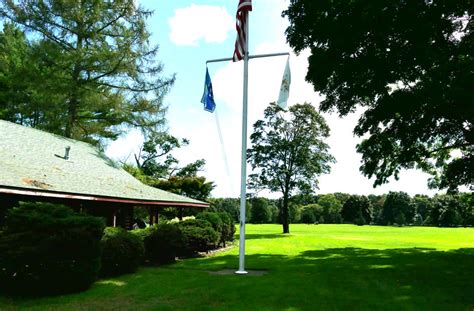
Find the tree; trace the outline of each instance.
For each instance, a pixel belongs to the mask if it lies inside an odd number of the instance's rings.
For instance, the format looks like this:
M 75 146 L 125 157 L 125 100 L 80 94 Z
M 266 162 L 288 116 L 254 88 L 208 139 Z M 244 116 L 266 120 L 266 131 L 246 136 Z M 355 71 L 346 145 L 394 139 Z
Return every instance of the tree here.
M 212 198 L 208 201 L 210 201 L 210 206 L 209 210 L 211 211 L 228 213 L 232 218 L 233 222 L 235 223 L 239 222 L 239 199 L 237 198 L 224 198 L 212 199 Z M 245 214 L 248 215 L 248 213 Z
M 371 194 L 367 196 L 370 202 L 372 207 L 372 211 L 373 219 L 375 224 L 381 224 L 383 223 L 382 218 L 382 212 L 384 203 L 386 198 L 385 194 L 381 195 L 377 195 Z
M 185 139 L 179 140 L 179 139 L 165 132 L 159 131 L 151 131 L 147 136 L 144 143 L 139 149 L 138 154 L 134 154 L 136 165 L 145 175 L 156 178 L 160 178 L 171 177 L 175 171 L 179 169 L 177 166 L 178 160 L 170 153 L 176 149 L 189 144 L 189 140 Z M 205 163 L 204 160 L 199 160 L 192 164 L 195 170 L 202 168 Z
M 416 212 L 415 207 L 410 197 L 407 193 L 403 192 L 391 192 L 387 196 L 384 203 L 381 216 L 383 224 L 392 224 L 396 223 L 401 226 L 407 223 L 412 223 Z
M 260 189 L 265 188 L 273 192 L 282 192 L 281 217 L 284 233 L 289 233 L 289 199 L 294 191 L 309 192 L 316 188 L 318 176 L 331 170 L 329 164 L 335 160 L 328 152 L 329 146 L 322 141 L 329 136 L 329 128 L 321 115 L 308 103 L 291 106 L 287 112 L 277 105 L 272 103 L 265 109 L 264 120 L 257 121 L 253 126 L 254 131 L 250 137 L 252 146 L 247 152 L 247 159 L 255 173 L 249 175 L 249 187 L 253 189 Z
M 323 207 L 323 217 L 325 223 L 342 223 L 341 215 L 341 211 L 343 204 L 339 201 L 337 199 L 334 194 L 323 194 L 325 195 L 320 195 L 318 199 L 317 204 Z
M 250 219 L 250 223 L 259 224 L 265 223 L 269 223 L 271 221 L 272 215 L 269 206 L 269 200 L 265 198 L 260 198 L 256 197 L 251 199 Z
M 366 224 L 371 222 L 373 218 L 372 213 L 372 209 L 371 204 L 369 200 L 366 196 L 362 195 L 351 195 L 348 199 L 344 204 L 341 211 L 341 215 L 344 221 L 345 222 L 349 222 L 354 223 L 360 225 Z
M 417 220 L 421 220 L 422 223 L 426 220 L 428 216 L 428 212 L 429 212 L 431 208 L 432 200 L 426 195 L 422 195 L 418 194 L 413 197 L 412 201 L 416 212 L 415 216 L 416 216 Z
M 168 179 L 164 180 L 158 180 L 154 185 L 154 187 L 199 200 L 204 200 L 209 197 L 211 192 L 215 186 L 213 182 L 206 181 L 206 178 L 202 176 L 173 176 Z
M 472 203 L 472 194 L 464 193 L 453 195 L 437 195 L 432 199 L 432 203 L 430 207 L 430 220 L 431 224 L 445 227 L 450 226 L 467 225 L 472 224 L 474 209 Z
M 416 1 L 389 0 L 371 1 L 321 0 L 291 0 L 289 7 L 282 15 L 289 18 L 290 26 L 286 29 L 287 41 L 297 53 L 308 47 L 311 52 L 306 80 L 313 84 L 315 90 L 327 96 L 321 104 L 321 111 L 338 111 L 342 117 L 360 106 L 365 110 L 354 131 L 359 137 L 366 137 L 357 147 L 363 158 L 361 170 L 368 178 L 375 176 L 374 186 L 386 183 L 391 176 L 397 178 L 402 169 L 419 168 L 433 176 L 428 185 L 453 192 L 461 185 L 472 186 L 474 182 L 474 100 L 472 89 L 474 58 L 473 6 L 471 1 L 459 0 Z
M 300 223 L 312 224 L 317 223 L 323 223 L 325 219 L 324 214 L 324 208 L 318 204 L 308 204 L 310 205 L 302 206 L 301 208 L 301 212 Z
M 64 136 L 95 143 L 99 142 L 103 139 L 115 139 L 120 135 L 125 127 L 137 127 L 144 130 L 160 127 L 164 121 L 164 110 L 162 99 L 174 81 L 174 77 L 168 78 L 162 77 L 162 65 L 155 60 L 158 48 L 147 45 L 151 33 L 147 31 L 145 21 L 152 13 L 134 5 L 134 0 L 102 1 L 85 0 L 81 1 L 55 0 L 37 1 L 23 0 L 19 1 L 0 0 L 0 17 L 20 27 L 29 33 L 32 58 L 35 62 L 30 71 L 37 70 L 37 87 L 31 85 L 30 92 L 38 92 L 37 97 L 50 100 L 46 107 L 38 98 L 28 98 L 28 105 L 40 108 L 36 113 L 17 111 L 12 113 L 21 113 L 24 124 L 36 126 Z M 10 119 L 18 121 L 18 115 Z

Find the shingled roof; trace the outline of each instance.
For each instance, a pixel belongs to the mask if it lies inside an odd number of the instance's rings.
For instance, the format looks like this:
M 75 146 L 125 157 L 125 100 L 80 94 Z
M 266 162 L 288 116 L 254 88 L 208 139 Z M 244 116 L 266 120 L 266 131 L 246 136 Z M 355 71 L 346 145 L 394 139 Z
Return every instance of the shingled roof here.
M 0 193 L 60 198 L 128 203 L 138 205 L 182 206 L 199 207 L 208 207 L 207 203 L 171 193 L 145 185 L 126 172 L 116 163 L 107 157 L 96 148 L 89 144 L 9 122 L 0 119 Z

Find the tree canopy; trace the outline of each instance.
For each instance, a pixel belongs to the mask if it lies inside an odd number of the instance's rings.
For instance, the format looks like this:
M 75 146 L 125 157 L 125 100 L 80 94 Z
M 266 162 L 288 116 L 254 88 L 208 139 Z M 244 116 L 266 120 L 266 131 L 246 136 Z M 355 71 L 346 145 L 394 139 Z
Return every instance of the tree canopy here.
M 323 140 L 329 136 L 329 128 L 323 118 L 310 103 L 292 105 L 287 112 L 272 102 L 265 110 L 263 120 L 259 120 L 253 125 L 254 131 L 250 137 L 252 146 L 247 152 L 248 161 L 251 165 L 254 172 L 249 175 L 249 187 L 253 189 L 267 189 L 273 192 L 280 192 L 283 196 L 281 214 L 284 233 L 289 233 L 289 212 L 288 208 L 289 198 L 295 190 L 302 192 L 312 192 L 318 186 L 318 175 L 330 172 L 330 163 L 335 160 L 328 152 L 329 147 Z
M 472 90 L 474 78 L 473 2 L 463 0 L 406 1 L 398 0 L 363 1 L 326 0 L 291 0 L 289 8 L 282 14 L 289 18 L 290 26 L 286 29 L 287 41 L 297 53 L 307 48 L 311 52 L 306 80 L 313 84 L 315 90 L 327 96 L 321 104 L 322 112 L 336 111 L 342 116 L 354 111 L 358 107 L 363 107 L 364 112 L 354 130 L 355 134 L 365 139 L 356 147 L 364 159 L 360 170 L 368 177 L 375 176 L 374 186 L 386 183 L 391 176 L 397 178 L 402 169 L 419 168 L 431 174 L 430 186 L 455 191 L 462 185 L 470 186 L 474 184 L 474 97 Z
M 9 48 L 0 50 L 0 67 L 9 64 L 0 81 L 25 77 L 18 85 L 10 83 L 6 92 L 23 94 L 10 99 L 0 90 L 0 117 L 15 122 L 44 129 L 64 136 L 95 143 L 103 139 L 116 139 L 126 127 L 137 127 L 144 130 L 155 129 L 163 124 L 164 119 L 162 99 L 174 81 L 174 77 L 163 77 L 162 72 L 163 67 L 156 59 L 158 48 L 148 45 L 150 35 L 146 27 L 146 19 L 152 13 L 136 6 L 134 0 L 102 1 L 85 0 L 81 1 L 58 0 L 34 1 L 23 0 L 19 1 L 0 0 L 0 16 L 7 26 L 0 37 L 0 44 Z

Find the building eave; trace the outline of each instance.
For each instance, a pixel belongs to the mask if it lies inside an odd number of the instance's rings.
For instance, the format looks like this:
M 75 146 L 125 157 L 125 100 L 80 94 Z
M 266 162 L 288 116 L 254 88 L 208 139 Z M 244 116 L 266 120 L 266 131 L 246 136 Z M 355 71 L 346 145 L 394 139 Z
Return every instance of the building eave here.
M 19 196 L 37 197 L 47 199 L 68 200 L 103 203 L 110 203 L 127 204 L 137 206 L 175 207 L 182 207 L 205 208 L 209 207 L 208 203 L 183 202 L 163 201 L 142 200 L 138 199 L 128 198 L 110 197 L 79 194 L 59 192 L 35 190 L 24 188 L 19 188 L 0 186 L 0 194 L 14 195 Z

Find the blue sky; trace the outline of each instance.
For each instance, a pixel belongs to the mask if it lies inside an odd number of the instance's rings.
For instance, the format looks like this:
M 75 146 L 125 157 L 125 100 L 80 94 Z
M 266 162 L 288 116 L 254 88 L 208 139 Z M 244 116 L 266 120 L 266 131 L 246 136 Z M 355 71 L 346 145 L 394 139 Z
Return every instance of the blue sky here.
M 151 1 L 139 0 L 139 4 L 155 12 L 148 22 L 148 28 L 152 35 L 150 43 L 160 45 L 158 58 L 164 65 L 164 72 L 168 75 L 176 73 L 176 83 L 165 99 L 168 109 L 167 119 L 170 133 L 178 137 L 187 138 L 191 141 L 190 145 L 173 153 L 184 164 L 202 158 L 207 161 L 206 169 L 202 174 L 218 185 L 211 195 L 215 197 L 239 197 L 242 102 L 242 62 L 235 63 L 227 62 L 210 64 L 209 68 L 217 106 L 216 111 L 219 119 L 225 146 L 220 143 L 217 130 L 215 115 L 203 110 L 200 101 L 202 95 L 206 60 L 232 56 L 235 39 L 235 13 L 238 0 L 195 0 Z M 405 191 L 412 195 L 418 193 L 435 194 L 426 187 L 427 174 L 412 170 L 402 172 L 399 180 L 374 189 L 371 181 L 359 173 L 361 156 L 355 152 L 355 146 L 361 139 L 353 137 L 352 130 L 361 113 L 357 112 L 343 119 L 333 115 L 323 114 L 332 130 L 328 142 L 338 163 L 333 165 L 331 174 L 320 177 L 320 193 L 343 192 L 359 194 L 384 193 L 391 191 Z M 288 7 L 289 0 L 253 0 L 253 10 L 250 14 L 250 54 L 292 52 L 286 43 L 284 32 L 288 22 L 281 17 L 281 11 Z M 252 124 L 263 116 L 263 111 L 267 105 L 277 99 L 286 60 L 285 56 L 251 60 L 249 66 L 249 136 L 252 130 Z M 321 98 L 304 79 L 306 73 L 308 52 L 304 51 L 299 55 L 291 54 L 290 61 L 292 80 L 290 91 L 289 105 L 308 101 L 317 107 Z M 107 151 L 108 155 L 118 160 L 133 159 L 133 153 L 142 141 L 139 133 L 131 131 L 129 135 L 111 144 Z M 227 158 L 230 170 L 226 170 L 224 158 Z

